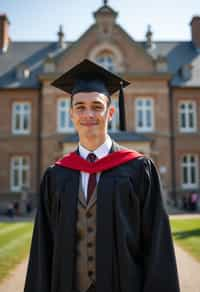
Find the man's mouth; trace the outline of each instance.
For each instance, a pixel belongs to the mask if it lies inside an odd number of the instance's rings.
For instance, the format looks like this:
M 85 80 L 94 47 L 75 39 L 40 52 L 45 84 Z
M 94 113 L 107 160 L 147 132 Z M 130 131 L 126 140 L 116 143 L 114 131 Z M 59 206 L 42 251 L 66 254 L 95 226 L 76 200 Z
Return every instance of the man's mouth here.
M 97 125 L 96 121 L 95 123 L 93 122 L 89 122 L 87 123 L 81 123 L 82 126 L 93 126 Z

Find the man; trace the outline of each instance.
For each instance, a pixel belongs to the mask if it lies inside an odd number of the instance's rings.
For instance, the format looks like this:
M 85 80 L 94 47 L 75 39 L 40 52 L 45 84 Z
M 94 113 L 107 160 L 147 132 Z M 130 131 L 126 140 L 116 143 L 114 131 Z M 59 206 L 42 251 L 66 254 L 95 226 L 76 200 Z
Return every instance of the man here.
M 119 104 L 120 102 L 121 129 L 125 129 L 123 89 L 128 83 L 120 78 L 88 60 L 84 60 L 55 81 L 53 85 L 71 94 L 71 104 L 70 115 L 79 136 L 79 144 L 77 149 L 60 160 L 46 170 L 41 185 L 40 197 L 32 241 L 29 264 L 24 292 L 161 292 L 178 292 L 179 290 L 175 258 L 168 218 L 163 207 L 159 178 L 153 162 L 137 152 L 124 148 L 112 141 L 107 132 L 107 126 L 114 113 L 114 108 L 111 104 L 110 95 L 120 88 Z

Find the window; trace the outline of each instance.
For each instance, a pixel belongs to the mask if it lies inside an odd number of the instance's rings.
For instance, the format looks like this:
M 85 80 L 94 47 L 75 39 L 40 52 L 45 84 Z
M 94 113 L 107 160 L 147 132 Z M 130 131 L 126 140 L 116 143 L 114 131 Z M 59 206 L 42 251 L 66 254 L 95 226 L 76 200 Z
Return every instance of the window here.
M 30 103 L 25 102 L 23 103 L 19 102 L 15 102 L 14 104 L 13 102 L 12 115 L 12 133 L 15 134 L 29 134 L 30 132 L 30 121 L 31 111 L 31 107 Z
M 114 71 L 115 67 L 114 69 L 114 64 L 112 55 L 110 54 L 102 54 L 96 58 L 96 61 L 97 63 L 105 68 L 110 71 Z
M 70 106 L 70 99 L 66 99 L 67 98 L 63 99 L 59 99 L 58 101 L 58 105 L 57 122 L 57 126 L 58 132 L 66 132 L 73 131 L 74 129 L 73 124 L 70 118 L 69 112 Z
M 187 101 L 183 102 L 181 102 L 179 106 L 179 117 L 180 131 L 183 132 L 194 132 L 197 130 L 196 127 L 196 106 L 195 102 Z
M 21 191 L 23 186 L 30 186 L 30 180 L 29 182 L 30 176 L 30 170 L 29 159 L 28 157 L 16 156 L 11 159 L 11 190 L 14 191 Z
M 182 187 L 185 188 L 190 188 L 197 187 L 198 185 L 198 160 L 196 155 L 186 154 L 188 155 L 183 156 L 181 162 L 182 183 Z
M 119 112 L 118 99 L 112 99 L 112 104 L 115 108 L 115 112 L 112 119 L 109 123 L 108 126 L 108 130 L 111 131 L 118 131 L 119 129 Z
M 154 127 L 154 116 L 153 103 L 153 99 L 149 98 L 139 98 L 137 99 L 136 100 L 136 131 L 141 131 L 148 132 L 153 131 Z

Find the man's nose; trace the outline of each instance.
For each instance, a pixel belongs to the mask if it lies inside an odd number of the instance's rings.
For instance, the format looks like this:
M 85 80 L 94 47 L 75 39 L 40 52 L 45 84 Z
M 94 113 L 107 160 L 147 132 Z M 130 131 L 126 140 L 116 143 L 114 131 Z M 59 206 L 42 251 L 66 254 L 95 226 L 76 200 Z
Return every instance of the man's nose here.
M 92 109 L 88 109 L 83 113 L 87 116 L 94 116 L 95 114 L 95 113 Z

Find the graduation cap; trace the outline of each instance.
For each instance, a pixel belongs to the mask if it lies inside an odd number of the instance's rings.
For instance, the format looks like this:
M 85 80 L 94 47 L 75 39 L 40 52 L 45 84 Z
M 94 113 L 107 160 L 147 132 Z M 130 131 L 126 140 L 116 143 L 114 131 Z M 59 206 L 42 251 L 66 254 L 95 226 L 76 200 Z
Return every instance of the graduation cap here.
M 122 131 L 126 130 L 125 117 L 125 108 L 124 99 L 123 88 L 129 85 L 130 83 L 124 80 L 120 77 L 107 70 L 99 65 L 96 64 L 85 58 L 81 63 L 77 64 L 68 71 L 51 83 L 55 87 L 60 89 L 72 95 L 73 95 L 79 92 L 97 92 L 105 94 L 109 98 L 114 93 L 119 90 L 119 107 L 120 129 Z

